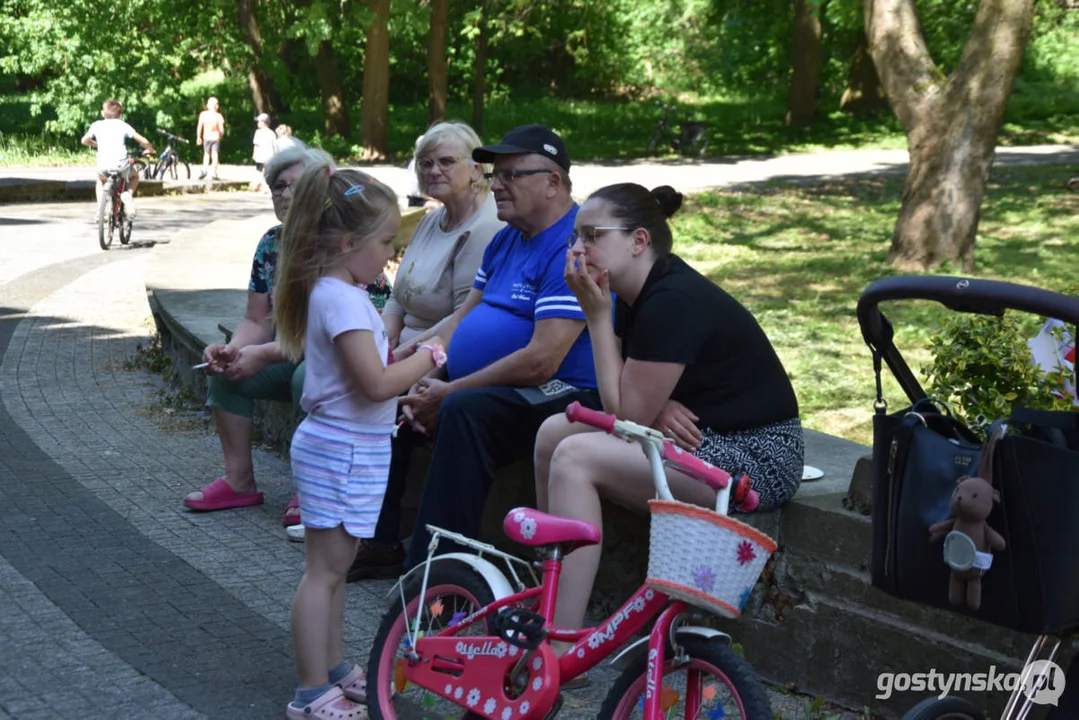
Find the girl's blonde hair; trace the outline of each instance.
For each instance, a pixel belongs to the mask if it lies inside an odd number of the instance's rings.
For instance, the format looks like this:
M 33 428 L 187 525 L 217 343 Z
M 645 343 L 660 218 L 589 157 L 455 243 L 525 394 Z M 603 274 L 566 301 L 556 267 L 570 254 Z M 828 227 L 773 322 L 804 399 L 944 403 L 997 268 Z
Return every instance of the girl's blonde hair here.
M 299 180 L 292 188 L 293 196 L 284 224 L 274 292 L 274 320 L 282 353 L 293 363 L 302 359 L 307 324 L 308 298 L 317 280 L 341 253 L 341 240 L 344 235 L 355 235 L 357 245 L 370 240 L 398 210 L 398 200 L 392 189 L 359 170 L 334 170 L 332 164 L 320 163 L 308 166 Z

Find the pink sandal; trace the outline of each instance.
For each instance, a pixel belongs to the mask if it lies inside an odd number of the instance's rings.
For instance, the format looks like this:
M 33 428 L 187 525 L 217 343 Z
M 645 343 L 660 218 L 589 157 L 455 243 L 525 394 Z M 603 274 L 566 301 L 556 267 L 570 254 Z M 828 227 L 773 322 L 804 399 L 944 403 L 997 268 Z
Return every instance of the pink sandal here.
M 200 511 L 213 511 L 259 505 L 263 504 L 263 494 L 260 490 L 253 493 L 238 494 L 232 489 L 223 477 L 217 479 L 200 490 L 203 496 L 202 500 L 192 500 L 184 498 L 184 505 L 192 509 Z
M 364 672 L 358 665 L 354 665 L 351 670 L 337 685 L 348 699 L 361 704 L 366 704 L 366 677 Z
M 301 523 L 301 517 L 299 512 L 291 513 L 289 511 L 294 509 L 298 511 L 299 509 L 299 503 L 298 494 L 294 494 L 286 507 L 285 512 L 282 517 L 282 524 L 286 527 L 297 525 Z
M 287 708 L 287 719 L 292 720 L 369 720 L 367 708 L 352 701 L 345 697 L 341 688 L 335 686 L 311 703 L 304 707 L 298 707 L 290 703 Z

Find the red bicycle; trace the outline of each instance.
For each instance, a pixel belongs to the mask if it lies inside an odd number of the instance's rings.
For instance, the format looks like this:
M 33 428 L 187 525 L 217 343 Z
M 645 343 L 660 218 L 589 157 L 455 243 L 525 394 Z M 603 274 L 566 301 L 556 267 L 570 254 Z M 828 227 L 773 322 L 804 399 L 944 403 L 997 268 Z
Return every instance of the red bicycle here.
M 600 532 L 593 524 L 523 508 L 513 509 L 505 518 L 503 529 L 512 540 L 536 548 L 543 563 L 530 563 L 485 544 L 433 526 L 428 559 L 404 576 L 390 593 L 398 595 L 380 626 L 369 661 L 367 699 L 369 714 L 378 719 L 467 717 L 494 720 L 528 720 L 553 717 L 562 706 L 561 685 L 589 670 L 629 641 L 651 620 L 656 619 L 649 634 L 634 641 L 611 661 L 623 669 L 596 716 L 603 719 L 734 718 L 772 720 L 768 698 L 752 667 L 732 648 L 730 636 L 698 623 L 708 613 L 737 618 L 776 545 L 769 537 L 725 514 L 733 491 L 735 506 L 750 512 L 759 501 L 746 476 L 734 483 L 728 473 L 684 452 L 658 431 L 574 404 L 565 411 L 569 420 L 587 423 L 628 441 L 639 443 L 648 457 L 659 499 L 650 501 L 652 522 L 648 580 L 609 618 L 595 628 L 569 629 L 552 625 L 563 557 L 577 548 L 600 542 Z M 667 485 L 664 466 L 672 467 L 718 490 L 715 512 L 673 500 Z M 443 537 L 480 552 L 434 555 Z M 573 644 L 565 654 L 556 657 L 550 641 Z M 506 573 L 485 556 L 503 560 Z M 536 583 L 534 567 L 542 567 L 542 579 Z M 521 574 L 531 575 L 532 587 L 522 581 Z
M 101 193 L 97 214 L 99 244 L 102 250 L 108 250 L 118 229 L 121 244 L 126 245 L 130 242 L 133 226 L 133 219 L 129 215 L 124 199 L 130 177 L 142 171 L 147 164 L 142 161 L 128 156 L 117 169 L 109 171 Z

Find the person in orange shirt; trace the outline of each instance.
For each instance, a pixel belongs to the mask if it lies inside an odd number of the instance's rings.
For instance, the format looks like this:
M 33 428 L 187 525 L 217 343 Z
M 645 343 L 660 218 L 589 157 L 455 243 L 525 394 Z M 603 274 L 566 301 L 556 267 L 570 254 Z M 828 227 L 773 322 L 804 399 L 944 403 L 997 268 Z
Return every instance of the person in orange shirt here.
M 205 179 L 208 172 L 208 166 L 212 163 L 213 171 L 212 180 L 220 180 L 218 175 L 220 142 L 225 132 L 225 123 L 223 115 L 218 111 L 219 105 L 217 97 L 210 97 L 207 101 L 206 109 L 200 113 L 196 133 L 197 143 L 204 146 L 203 167 L 198 179 Z

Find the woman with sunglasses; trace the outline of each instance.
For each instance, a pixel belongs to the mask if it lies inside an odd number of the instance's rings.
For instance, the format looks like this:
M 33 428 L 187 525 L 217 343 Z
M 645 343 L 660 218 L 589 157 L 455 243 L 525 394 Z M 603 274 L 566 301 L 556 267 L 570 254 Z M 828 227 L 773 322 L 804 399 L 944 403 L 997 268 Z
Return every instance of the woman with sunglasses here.
M 672 235 L 666 219 L 681 207 L 682 196 L 667 185 L 651 191 L 635 183 L 606 186 L 593 193 L 580 209 L 567 253 L 565 278 L 586 316 L 603 410 L 623 418 L 658 429 L 698 457 L 738 477 L 748 473 L 763 510 L 774 509 L 792 497 L 801 482 L 804 450 L 796 396 L 779 357 L 753 316 L 733 297 L 672 253 Z M 647 459 L 638 447 L 582 424 L 571 424 L 562 414 L 548 419 L 539 431 L 535 451 L 537 507 L 553 514 L 588 521 L 602 528 L 601 497 L 647 512 L 647 502 L 655 493 Z M 600 545 L 578 549 L 565 559 L 555 621 L 561 627 L 581 627 L 600 558 Z M 715 508 L 716 491 L 676 471 L 668 470 L 669 487 L 676 499 Z

